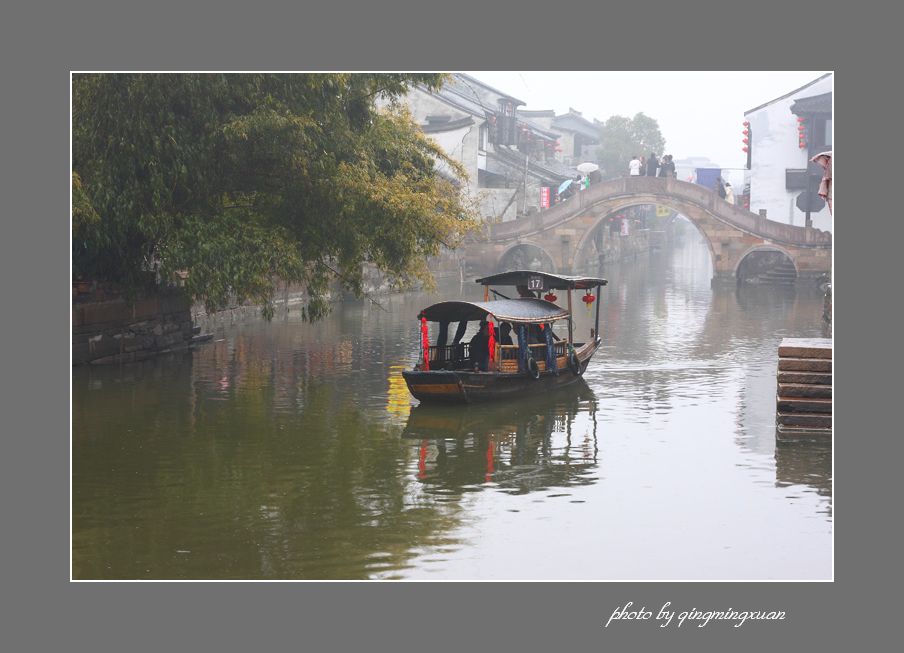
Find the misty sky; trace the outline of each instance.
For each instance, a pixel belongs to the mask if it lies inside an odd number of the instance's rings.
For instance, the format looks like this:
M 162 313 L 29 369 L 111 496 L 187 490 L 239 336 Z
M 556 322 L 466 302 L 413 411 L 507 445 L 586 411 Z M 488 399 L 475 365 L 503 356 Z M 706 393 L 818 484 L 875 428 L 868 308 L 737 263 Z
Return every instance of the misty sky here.
M 691 156 L 706 156 L 723 168 L 742 167 L 747 159 L 741 148 L 743 113 L 790 92 L 818 78 L 829 71 L 734 72 L 484 72 L 464 72 L 526 103 L 522 108 L 531 110 L 552 109 L 558 114 L 566 112 L 571 107 L 582 112 L 585 118 L 604 120 L 615 114 L 632 117 L 640 111 L 657 120 L 666 142 L 666 152 L 679 159 Z

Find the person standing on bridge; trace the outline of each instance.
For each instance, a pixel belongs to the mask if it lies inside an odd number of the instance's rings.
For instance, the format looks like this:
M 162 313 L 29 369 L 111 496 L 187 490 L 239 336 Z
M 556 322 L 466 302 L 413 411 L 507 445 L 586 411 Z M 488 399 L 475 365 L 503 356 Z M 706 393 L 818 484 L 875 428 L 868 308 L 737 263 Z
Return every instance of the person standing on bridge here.
M 725 200 L 727 195 L 724 181 L 721 176 L 716 179 L 715 185 L 715 190 L 719 197 Z
M 651 152 L 646 164 L 646 175 L 652 177 L 657 177 L 657 171 L 660 166 L 659 161 L 655 153 Z
M 671 155 L 664 155 L 660 166 L 659 177 L 675 177 L 675 167 Z
M 726 181 L 724 187 L 725 196 L 725 200 L 730 204 L 735 205 L 735 198 L 731 184 Z
M 629 163 L 629 176 L 640 176 L 641 163 L 639 159 L 636 154 L 631 156 L 632 158 Z

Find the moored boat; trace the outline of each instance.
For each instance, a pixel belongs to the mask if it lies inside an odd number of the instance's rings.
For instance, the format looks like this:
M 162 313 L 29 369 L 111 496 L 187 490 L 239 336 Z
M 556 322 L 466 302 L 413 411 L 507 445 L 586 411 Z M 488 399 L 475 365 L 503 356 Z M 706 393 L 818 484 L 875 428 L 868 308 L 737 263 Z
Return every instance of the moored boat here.
M 498 274 L 476 280 L 485 287 L 484 301 L 447 301 L 434 304 L 422 310 L 419 315 L 421 349 L 415 368 L 402 372 L 411 393 L 422 402 L 471 402 L 519 397 L 531 393 L 547 392 L 573 383 L 580 378 L 600 344 L 599 329 L 600 288 L 608 283 L 602 278 L 561 275 L 538 271 L 520 270 Z M 596 319 L 587 341 L 575 341 L 571 293 L 576 290 L 585 290 L 582 301 L 588 305 L 596 304 Z M 493 289 L 493 285 L 515 287 L 518 297 L 511 297 Z M 556 305 L 556 290 L 567 292 L 567 309 Z M 477 324 L 478 332 L 467 342 L 462 341 L 472 321 Z M 449 328 L 454 321 L 459 324 L 450 344 Z M 432 345 L 430 337 L 430 324 L 437 325 Z

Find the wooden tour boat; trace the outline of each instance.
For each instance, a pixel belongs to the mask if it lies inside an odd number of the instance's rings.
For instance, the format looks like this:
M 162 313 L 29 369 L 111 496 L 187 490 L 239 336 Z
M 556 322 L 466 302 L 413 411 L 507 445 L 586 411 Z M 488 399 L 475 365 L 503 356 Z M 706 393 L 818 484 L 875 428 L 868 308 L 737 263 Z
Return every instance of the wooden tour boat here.
M 521 270 L 501 273 L 476 280 L 485 287 L 483 302 L 445 301 L 427 307 L 419 313 L 421 349 L 418 361 L 412 370 L 402 371 L 411 394 L 422 402 L 470 402 L 519 397 L 529 393 L 542 393 L 573 383 L 580 378 L 600 344 L 599 329 L 600 288 L 608 283 L 604 278 L 559 275 L 538 271 Z M 572 314 L 572 290 L 585 290 L 582 300 L 589 307 L 596 303 L 595 323 L 586 342 L 575 342 Z M 469 342 L 461 342 L 470 321 L 480 323 L 481 333 Z M 490 286 L 514 286 L 518 297 L 508 297 Z M 556 290 L 567 291 L 567 309 L 556 305 Z M 430 344 L 428 323 L 438 323 L 434 344 Z M 505 340 L 506 323 L 511 326 L 511 344 L 499 344 L 500 336 Z M 458 327 L 451 343 L 447 345 L 450 324 L 458 321 Z M 553 328 L 567 323 L 567 333 L 557 334 Z

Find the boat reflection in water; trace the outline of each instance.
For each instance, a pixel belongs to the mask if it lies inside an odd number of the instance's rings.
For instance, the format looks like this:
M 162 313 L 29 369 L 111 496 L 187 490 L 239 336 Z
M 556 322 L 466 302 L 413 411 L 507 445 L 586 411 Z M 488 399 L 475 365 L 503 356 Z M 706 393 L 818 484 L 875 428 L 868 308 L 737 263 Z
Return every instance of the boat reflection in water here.
M 470 406 L 419 405 L 412 409 L 402 437 L 417 443 L 417 477 L 427 493 L 451 495 L 491 488 L 512 494 L 521 494 L 550 488 L 592 484 L 596 482 L 597 454 L 597 402 L 592 390 L 582 380 L 553 394 L 510 401 L 503 404 L 481 404 Z

